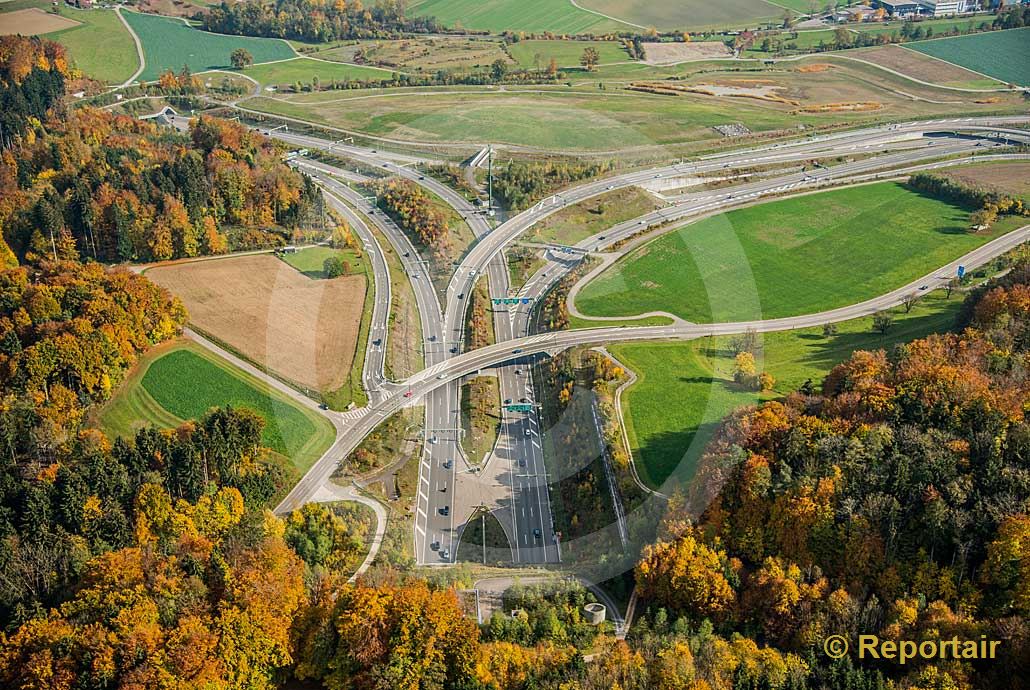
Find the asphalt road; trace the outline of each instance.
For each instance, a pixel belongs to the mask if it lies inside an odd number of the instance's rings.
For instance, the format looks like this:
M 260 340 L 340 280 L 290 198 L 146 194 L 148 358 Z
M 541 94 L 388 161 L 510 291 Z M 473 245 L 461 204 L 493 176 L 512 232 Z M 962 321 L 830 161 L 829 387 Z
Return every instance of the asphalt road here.
M 712 334 L 781 330 L 856 318 L 897 304 L 914 291 L 935 286 L 955 275 L 953 265 L 877 299 L 830 312 L 786 319 L 703 326 L 683 323 L 668 327 L 602 328 L 530 336 L 530 309 L 494 313 L 497 344 L 471 352 L 449 352 L 463 340 L 464 318 L 473 281 L 486 272 L 492 297 L 509 296 L 508 276 L 503 257 L 504 247 L 539 220 L 567 205 L 618 188 L 669 176 L 692 175 L 727 168 L 797 161 L 834 154 L 873 153 L 894 145 L 905 150 L 837 166 L 814 174 L 799 173 L 743 184 L 714 193 L 689 195 L 675 206 L 609 229 L 602 240 L 596 237 L 580 242 L 580 249 L 594 251 L 654 226 L 754 201 L 762 196 L 818 188 L 832 180 L 857 179 L 880 166 L 912 166 L 931 158 L 975 148 L 971 142 L 932 138 L 913 146 L 912 138 L 930 132 L 984 126 L 984 118 L 900 125 L 831 135 L 793 144 L 772 145 L 614 177 L 581 185 L 518 215 L 495 228 L 456 192 L 408 167 L 385 162 L 390 171 L 416 180 L 452 205 L 466 220 L 478 239 L 454 273 L 442 305 L 405 234 L 357 194 L 309 161 L 302 163 L 322 184 L 366 213 L 405 259 L 423 322 L 423 338 L 426 345 L 426 369 L 400 383 L 383 382 L 362 416 L 349 421 L 328 453 L 316 463 L 277 509 L 283 512 L 303 504 L 330 475 L 337 461 L 383 420 L 411 401 L 424 398 L 429 442 L 420 473 L 415 555 L 421 563 L 445 563 L 455 559 L 457 531 L 467 514 L 456 517 L 453 506 L 471 507 L 458 496 L 466 486 L 481 492 L 483 485 L 463 456 L 458 443 L 458 380 L 477 371 L 494 370 L 500 378 L 502 398 L 532 399 L 532 386 L 514 370 L 528 371 L 525 358 L 539 352 L 555 352 L 576 345 L 650 339 L 691 339 Z M 534 414 L 505 413 L 497 449 L 490 461 L 504 466 L 490 477 L 494 484 L 507 482 L 508 498 L 493 498 L 495 505 L 510 512 L 516 562 L 553 562 L 561 557 L 553 538 L 547 478 L 540 441 L 539 421 Z M 576 261 L 556 254 L 552 270 L 540 269 L 519 294 L 538 298 Z M 970 269 L 1027 240 L 1025 229 L 995 241 L 958 260 Z M 346 154 L 376 162 L 376 152 L 357 148 Z M 306 137 L 296 142 L 311 148 L 329 143 Z M 382 364 L 373 359 L 371 367 L 381 378 Z M 1005 123 L 1029 118 L 1004 118 Z M 388 314 L 389 297 L 382 301 Z

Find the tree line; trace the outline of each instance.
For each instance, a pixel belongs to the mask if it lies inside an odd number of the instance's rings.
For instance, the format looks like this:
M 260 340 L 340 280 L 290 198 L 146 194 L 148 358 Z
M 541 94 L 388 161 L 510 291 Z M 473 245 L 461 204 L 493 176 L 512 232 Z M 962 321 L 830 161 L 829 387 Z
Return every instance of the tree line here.
M 909 177 L 908 184 L 912 189 L 944 201 L 973 209 L 970 216 L 969 229 L 976 232 L 988 229 L 995 221 L 999 215 L 1030 215 L 1030 206 L 1027 206 L 1022 198 L 1005 193 L 988 185 L 974 186 L 944 174 L 928 172 L 918 172 Z
M 881 675 L 904 687 L 1000 687 L 1027 655 L 1027 556 L 1021 549 L 1029 542 L 1030 430 L 1025 414 L 1030 388 L 1024 365 L 1030 346 L 1030 266 L 1025 261 L 1004 278 L 968 296 L 962 333 L 935 335 L 899 346 L 893 352 L 857 352 L 825 377 L 820 395 L 802 392 L 736 413 L 726 422 L 702 458 L 692 495 L 670 503 L 659 542 L 646 548 L 635 572 L 639 594 L 694 627 L 708 621 L 717 632 L 747 631 L 748 637 L 805 661 L 810 673 L 829 673 L 826 657 L 818 657 L 818 646 L 827 635 L 877 634 L 883 639 L 1005 638 L 1006 652 L 989 666 L 966 662 L 870 663 L 858 672 L 860 687 L 882 687 Z
M 277 0 L 273 3 L 247 0 L 232 4 L 225 2 L 213 7 L 198 17 L 205 29 L 217 33 L 281 38 L 311 42 L 325 42 L 347 39 L 395 38 L 407 33 L 435 33 L 444 30 L 435 19 L 428 17 L 406 17 L 404 2 L 397 0 L 380 0 L 367 8 L 361 0 L 336 0 L 332 3 L 315 0 Z
M 450 243 L 449 229 L 446 215 L 432 203 L 430 198 L 424 189 L 410 180 L 395 177 L 373 183 L 371 187 L 377 197 L 377 203 L 410 235 L 415 237 L 424 246 L 430 249 L 437 258 L 446 256 Z
M 573 182 L 597 176 L 613 169 L 615 163 L 611 161 L 595 162 L 586 162 L 567 160 L 523 161 L 511 160 L 494 173 L 493 193 L 507 206 L 513 210 L 522 210 Z

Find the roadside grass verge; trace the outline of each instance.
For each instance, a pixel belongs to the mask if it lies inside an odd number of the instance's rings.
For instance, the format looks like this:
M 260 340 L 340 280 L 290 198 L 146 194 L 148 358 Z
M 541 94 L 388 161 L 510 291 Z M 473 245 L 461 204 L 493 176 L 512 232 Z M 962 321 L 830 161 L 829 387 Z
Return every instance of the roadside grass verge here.
M 555 243 L 565 245 L 574 245 L 587 238 L 602 232 L 606 229 L 665 206 L 653 196 L 639 187 L 627 187 L 604 193 L 567 207 L 547 217 L 542 221 L 534 225 L 530 238 L 537 241 Z
M 764 394 L 743 390 L 732 381 L 734 362 L 733 337 L 713 337 L 678 343 L 612 344 L 607 349 L 638 376 L 637 382 L 622 394 L 623 413 L 634 458 L 643 482 L 656 489 L 669 479 L 686 484 L 692 479 L 697 461 L 721 420 L 736 408 L 789 394 L 810 379 L 817 392 L 826 373 L 857 350 L 891 349 L 896 344 L 952 329 L 962 301 L 960 294 L 947 299 L 943 290 L 927 294 L 906 314 L 901 307 L 891 310 L 895 324 L 883 335 L 873 329 L 872 316 L 838 323 L 836 335 L 825 335 L 820 327 L 760 335 L 759 370 L 771 373 L 776 379 L 775 389 Z
M 314 411 L 300 406 L 282 394 L 193 342 L 180 339 L 169 345 L 156 348 L 142 357 L 113 398 L 94 414 L 102 430 L 112 436 L 132 436 L 140 426 L 152 425 L 165 429 L 175 428 L 184 421 L 199 418 L 213 408 L 229 406 L 250 408 L 265 420 L 262 442 L 274 452 L 287 457 L 298 470 L 304 472 L 332 444 L 335 434 L 332 425 Z
M 893 290 L 1026 223 L 1024 218 L 1005 217 L 986 233 L 967 233 L 969 210 L 917 194 L 898 183 L 884 182 L 766 202 L 700 220 L 663 235 L 629 253 L 585 286 L 577 297 L 577 307 L 587 316 L 629 316 L 662 309 L 688 320 L 702 323 L 775 318 L 817 312 L 856 303 Z
M 474 464 L 481 464 L 493 448 L 498 436 L 501 422 L 499 382 L 496 376 L 484 376 L 473 377 L 462 383 L 460 390 L 460 400 L 461 426 L 464 432 L 462 439 L 462 446 L 469 461 Z

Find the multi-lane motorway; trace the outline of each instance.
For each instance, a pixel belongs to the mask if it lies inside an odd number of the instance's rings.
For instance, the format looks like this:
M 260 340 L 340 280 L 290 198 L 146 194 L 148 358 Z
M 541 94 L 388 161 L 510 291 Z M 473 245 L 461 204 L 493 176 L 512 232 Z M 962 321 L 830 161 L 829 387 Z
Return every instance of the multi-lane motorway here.
M 711 334 L 780 330 L 854 318 L 897 304 L 914 291 L 933 287 L 953 275 L 953 265 L 874 300 L 829 312 L 787 319 L 704 325 L 680 323 L 665 327 L 599 328 L 530 336 L 530 309 L 494 313 L 495 345 L 462 353 L 465 315 L 474 282 L 485 274 L 492 298 L 509 295 L 508 273 L 503 260 L 504 248 L 537 222 L 565 206 L 617 188 L 646 183 L 664 177 L 689 177 L 730 168 L 777 165 L 839 155 L 868 154 L 863 158 L 813 172 L 791 172 L 725 188 L 720 191 L 685 195 L 674 206 L 619 225 L 578 244 L 581 251 L 597 251 L 653 227 L 753 202 L 760 198 L 861 180 L 884 170 L 903 171 L 935 164 L 930 159 L 982 150 L 986 142 L 960 138 L 924 137 L 927 133 L 1004 131 L 1009 136 L 1027 138 L 1026 132 L 1005 125 L 1027 122 L 1030 118 L 982 118 L 904 124 L 840 133 L 797 142 L 765 146 L 642 171 L 635 171 L 580 185 L 511 218 L 494 228 L 471 204 L 448 187 L 405 166 L 398 166 L 374 151 L 286 133 L 273 134 L 301 147 L 328 149 L 382 167 L 428 188 L 460 212 L 477 238 L 456 269 L 443 296 L 437 293 L 415 249 L 402 231 L 357 192 L 340 181 L 340 170 L 305 160 L 302 167 L 326 188 L 332 203 L 351 221 L 370 254 L 381 254 L 373 234 L 343 200 L 368 218 L 398 251 L 414 290 L 422 322 L 427 368 L 403 382 L 387 382 L 382 375 L 389 307 L 389 277 L 384 260 L 373 260 L 377 291 L 365 376 L 372 403 L 344 424 L 333 447 L 318 461 L 279 506 L 279 511 L 292 509 L 309 500 L 330 475 L 337 462 L 390 414 L 417 400 L 425 401 L 427 442 L 421 465 L 416 520 L 416 557 L 421 564 L 453 562 L 460 530 L 472 509 L 481 504 L 495 510 L 513 541 L 513 558 L 520 562 L 555 562 L 561 555 L 553 536 L 539 421 L 534 413 L 505 413 L 497 446 L 485 466 L 463 456 L 459 442 L 458 381 L 472 373 L 489 370 L 499 375 L 502 399 L 533 399 L 525 358 L 541 352 L 554 352 L 576 345 L 647 339 L 689 339 Z M 557 254 L 523 286 L 520 295 L 539 298 L 576 262 Z M 975 267 L 1027 239 L 1026 228 L 989 243 L 959 260 L 968 267 Z M 385 330 L 378 338 L 377 324 Z

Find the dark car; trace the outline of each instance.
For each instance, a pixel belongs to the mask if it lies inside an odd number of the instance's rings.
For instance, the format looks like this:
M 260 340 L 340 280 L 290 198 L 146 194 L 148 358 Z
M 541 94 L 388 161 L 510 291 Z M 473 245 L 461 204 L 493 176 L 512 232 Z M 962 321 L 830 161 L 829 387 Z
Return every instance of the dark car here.
M 541 539 L 542 535 L 541 530 L 539 529 L 533 529 L 533 534 L 536 539 Z
M 439 509 L 439 513 L 443 516 L 448 516 L 449 514 L 449 506 L 444 506 Z
M 512 399 L 510 398 L 508 398 L 504 400 L 504 404 L 507 405 L 512 404 Z
M 374 340 L 373 341 L 373 345 L 379 347 L 382 343 L 381 339 L 378 339 L 378 338 Z
M 512 350 L 512 354 L 519 354 L 523 352 L 523 349 L 519 348 Z
M 455 354 L 458 352 L 458 348 L 456 346 L 451 348 L 450 349 L 450 353 Z
M 529 403 L 530 401 L 531 400 L 525 397 L 521 397 L 523 398 L 520 398 L 520 403 Z
M 329 408 L 329 406 L 325 403 L 320 403 L 319 405 L 319 409 L 324 410 L 328 410 Z

